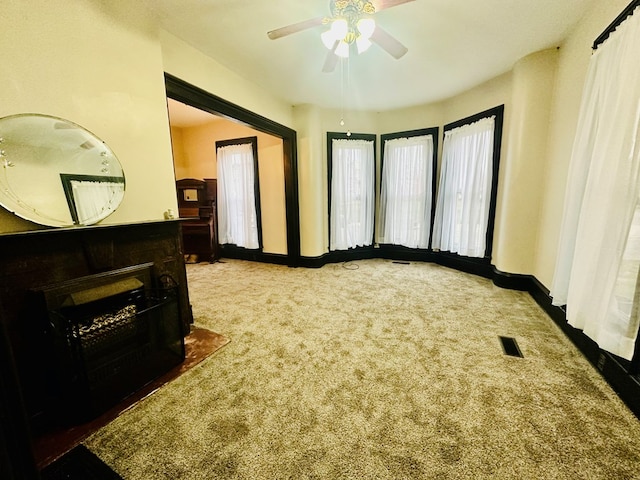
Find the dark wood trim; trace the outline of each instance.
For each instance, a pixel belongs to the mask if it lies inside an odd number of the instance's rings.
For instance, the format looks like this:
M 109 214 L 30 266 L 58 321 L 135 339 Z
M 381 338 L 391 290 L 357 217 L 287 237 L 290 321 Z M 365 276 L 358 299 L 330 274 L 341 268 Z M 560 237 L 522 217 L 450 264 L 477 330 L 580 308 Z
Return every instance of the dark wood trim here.
M 618 26 L 622 24 L 629 16 L 633 15 L 635 9 L 640 6 L 640 0 L 633 0 L 616 18 L 596 39 L 593 44 L 592 49 L 595 50 L 616 30 Z
M 381 196 L 381 188 L 382 176 L 384 169 L 385 141 L 400 138 L 407 138 L 419 136 L 426 136 L 431 135 L 433 140 L 432 173 L 432 194 L 430 220 L 430 231 L 428 243 L 428 249 L 431 250 L 431 245 L 433 233 L 433 228 L 435 216 L 436 194 L 438 181 L 437 174 L 437 163 L 439 132 L 439 127 L 427 128 L 400 132 L 384 134 L 381 135 L 380 183 L 378 192 Z
M 467 257 L 448 252 L 434 252 L 434 262 L 440 265 L 468 273 L 491 279 L 492 277 L 492 273 L 490 259 L 486 258 L 481 258 Z
M 331 215 L 332 173 L 332 141 L 335 139 L 358 140 L 373 141 L 374 161 L 374 169 L 373 188 L 374 196 L 376 191 L 377 183 L 376 168 L 377 137 L 375 134 L 353 133 L 348 134 L 339 132 L 327 132 L 327 163 L 328 185 L 328 213 L 329 219 L 328 230 L 329 240 L 328 238 L 329 250 L 331 247 L 331 223 L 330 219 Z M 371 240 L 372 246 L 375 242 L 376 230 L 375 214 L 376 212 L 375 199 L 374 197 L 373 221 L 374 226 Z M 370 248 L 368 245 L 364 247 L 358 247 L 354 249 L 349 249 L 357 251 Z
M 27 416 L 22 390 L 15 365 L 13 353 L 10 340 L 6 330 L 5 319 L 0 320 L 0 478 L 11 480 L 35 480 L 39 478 L 34 455 L 32 449 L 32 435 Z M 4 310 L 0 306 L 0 311 Z
M 399 245 L 389 244 L 379 244 L 377 252 L 378 252 L 378 258 L 382 258 L 392 260 L 422 262 L 435 262 L 435 254 L 429 250 L 423 249 L 411 248 Z
M 492 265 L 491 272 L 491 277 L 495 285 L 507 289 L 523 291 L 529 291 L 531 288 L 531 283 L 533 278 L 531 275 L 519 274 L 515 274 L 501 271 Z
M 221 245 L 222 254 L 222 258 L 219 262 L 223 263 L 225 258 L 244 260 L 281 265 L 297 266 L 299 265 L 291 265 L 288 256 L 283 254 L 266 253 L 260 250 L 247 249 L 229 244 Z
M 320 268 L 328 264 L 337 263 L 356 261 L 366 259 L 381 258 L 379 254 L 379 249 L 373 246 L 366 246 L 353 249 L 331 251 L 317 257 L 302 257 L 299 266 L 307 268 Z
M 485 258 L 491 259 L 492 255 L 497 199 L 497 194 L 499 175 L 499 170 L 504 118 L 504 104 L 448 124 L 443 127 L 443 137 L 449 130 L 473 123 L 488 117 L 495 116 L 493 142 L 492 182 L 486 236 L 486 243 Z
M 218 148 L 235 145 L 251 144 L 253 157 L 254 183 L 254 200 L 256 212 L 256 216 L 258 239 L 258 250 L 262 251 L 263 247 L 263 237 L 262 232 L 260 190 L 259 173 L 258 140 L 257 136 L 253 136 L 249 137 L 217 141 L 215 142 L 216 152 L 216 156 Z
M 257 157 L 257 136 L 250 136 L 252 137 L 247 137 L 216 141 L 215 141 L 216 149 L 221 147 L 246 144 L 250 143 L 254 151 L 254 159 L 258 158 Z
M 295 131 L 287 127 L 232 103 L 169 74 L 165 72 L 165 86 L 168 97 L 202 110 L 248 126 L 262 132 L 281 138 L 283 142 L 283 151 L 285 186 L 285 200 L 287 235 L 287 256 L 289 265 L 296 266 L 300 259 L 300 237 L 299 200 L 297 170 L 297 135 Z

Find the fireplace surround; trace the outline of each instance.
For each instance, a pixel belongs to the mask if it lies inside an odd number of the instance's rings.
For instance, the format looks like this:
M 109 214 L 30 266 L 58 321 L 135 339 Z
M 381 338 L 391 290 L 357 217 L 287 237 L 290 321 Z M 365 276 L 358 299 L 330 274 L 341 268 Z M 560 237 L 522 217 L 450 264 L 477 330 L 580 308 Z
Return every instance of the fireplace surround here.
M 158 326 L 164 316 L 173 316 L 172 338 L 179 337 L 180 341 L 189 333 L 192 322 L 180 232 L 180 222 L 175 219 L 131 224 L 47 229 L 0 235 L 0 320 L 7 335 L 30 430 L 35 437 L 51 426 L 75 416 L 91 415 L 159 371 L 184 353 L 174 340 L 163 346 L 155 340 L 167 329 Z M 148 351 L 143 354 L 154 365 L 131 380 L 103 366 L 94 354 L 98 351 L 89 342 L 99 322 L 87 323 L 87 318 L 94 320 L 102 315 L 118 317 L 115 321 L 124 342 L 146 340 L 154 353 Z M 80 371 L 61 373 L 61 367 L 67 360 L 81 359 Z M 130 351 L 131 357 L 118 359 L 121 364 L 138 363 Z M 136 316 L 129 316 L 121 309 L 134 306 Z M 71 317 L 71 327 L 61 327 L 63 317 Z M 143 332 L 126 338 L 127 328 Z M 69 400 L 77 406 L 80 398 L 86 402 L 75 411 Z M 99 381 L 89 388 L 87 381 L 89 377 Z M 65 394 L 60 393 L 65 383 L 72 387 Z M 120 385 L 129 382 L 135 384 L 119 391 Z M 167 354 L 172 361 L 159 359 L 160 354 Z M 102 318 L 103 322 L 114 323 L 114 319 Z M 75 341 L 66 351 L 60 348 Z M 127 353 L 127 347 L 123 347 L 122 354 Z
M 46 380 L 49 412 L 68 422 L 86 421 L 101 413 L 184 360 L 184 338 L 179 318 L 178 299 L 175 281 L 168 275 L 156 280 L 153 262 L 77 278 L 30 291 L 32 316 L 38 324 L 44 356 L 49 360 L 42 368 Z

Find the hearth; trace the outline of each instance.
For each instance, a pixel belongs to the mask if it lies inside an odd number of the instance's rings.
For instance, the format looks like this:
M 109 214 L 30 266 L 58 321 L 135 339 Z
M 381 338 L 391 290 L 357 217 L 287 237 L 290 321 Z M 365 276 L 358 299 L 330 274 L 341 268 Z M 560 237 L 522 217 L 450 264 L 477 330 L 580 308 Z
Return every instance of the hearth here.
M 68 280 L 32 291 L 34 316 L 41 322 L 41 344 L 44 348 L 42 367 L 45 371 L 48 415 L 74 423 L 93 418 L 184 360 L 184 339 L 176 283 L 168 276 L 156 278 L 152 262 Z

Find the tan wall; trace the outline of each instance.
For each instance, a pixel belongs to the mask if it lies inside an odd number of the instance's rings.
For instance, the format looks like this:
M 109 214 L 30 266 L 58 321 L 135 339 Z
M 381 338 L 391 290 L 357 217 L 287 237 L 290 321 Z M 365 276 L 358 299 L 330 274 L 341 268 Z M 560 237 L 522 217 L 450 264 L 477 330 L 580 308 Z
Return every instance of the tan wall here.
M 309 105 L 294 106 L 295 127 L 297 131 L 298 155 L 298 180 L 300 219 L 301 256 L 316 257 L 324 254 L 327 250 L 328 237 L 326 193 L 327 185 L 327 175 L 326 158 L 323 154 L 323 139 L 319 107 Z
M 187 178 L 189 177 L 189 167 L 187 157 L 184 148 L 183 133 L 183 129 L 181 128 L 171 126 L 170 130 L 171 132 L 171 140 L 175 177 L 176 179 Z
M 162 59 L 159 42 L 137 2 L 93 2 L 85 0 L 67 1 L 5 0 L 2 5 L 2 18 L 0 58 L 0 116 L 22 113 L 41 113 L 61 117 L 79 124 L 99 137 L 109 145 L 121 162 L 126 176 L 126 192 L 122 206 L 102 223 L 123 223 L 162 218 L 164 210 L 176 207 L 164 85 L 162 79 Z M 2 208 L 0 212 L 0 231 L 4 232 L 37 228 L 31 223 L 19 220 Z
M 281 139 L 224 119 L 220 118 L 196 127 L 180 128 L 172 127 L 172 141 L 176 164 L 176 179 L 187 178 L 217 178 L 216 150 L 215 145 L 217 141 L 257 136 L 258 140 L 258 158 L 263 249 L 265 253 L 287 254 L 286 214 L 284 180 L 283 143 Z
M 163 64 L 165 71 L 190 84 L 200 88 L 221 98 L 288 127 L 292 127 L 293 121 L 293 114 L 291 106 L 287 103 L 270 95 L 257 84 L 243 78 L 227 69 L 215 61 L 176 37 L 164 31 L 160 31 L 160 38 L 162 49 Z
M 530 55 L 520 60 L 513 69 L 511 97 L 506 133 L 503 143 L 498 203 L 494 244 L 495 251 L 493 262 L 498 269 L 506 272 L 527 274 L 533 272 L 539 227 L 540 207 L 544 192 L 544 182 L 547 166 L 547 144 L 550 109 L 554 85 L 557 61 L 557 49 L 553 48 Z

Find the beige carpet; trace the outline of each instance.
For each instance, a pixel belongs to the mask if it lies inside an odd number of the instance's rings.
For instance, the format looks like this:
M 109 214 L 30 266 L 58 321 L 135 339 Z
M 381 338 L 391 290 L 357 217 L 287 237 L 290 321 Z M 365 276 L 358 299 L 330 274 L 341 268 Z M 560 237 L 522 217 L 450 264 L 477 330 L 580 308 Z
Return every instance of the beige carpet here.
M 189 288 L 196 324 L 230 337 L 231 343 L 90 437 L 85 444 L 127 480 L 161 479 L 640 479 L 640 423 L 527 293 L 498 289 L 490 281 L 431 264 L 402 265 L 383 260 L 370 260 L 306 270 L 225 259 L 225 263 L 188 265 Z M 504 356 L 497 336 L 515 337 L 525 358 Z

